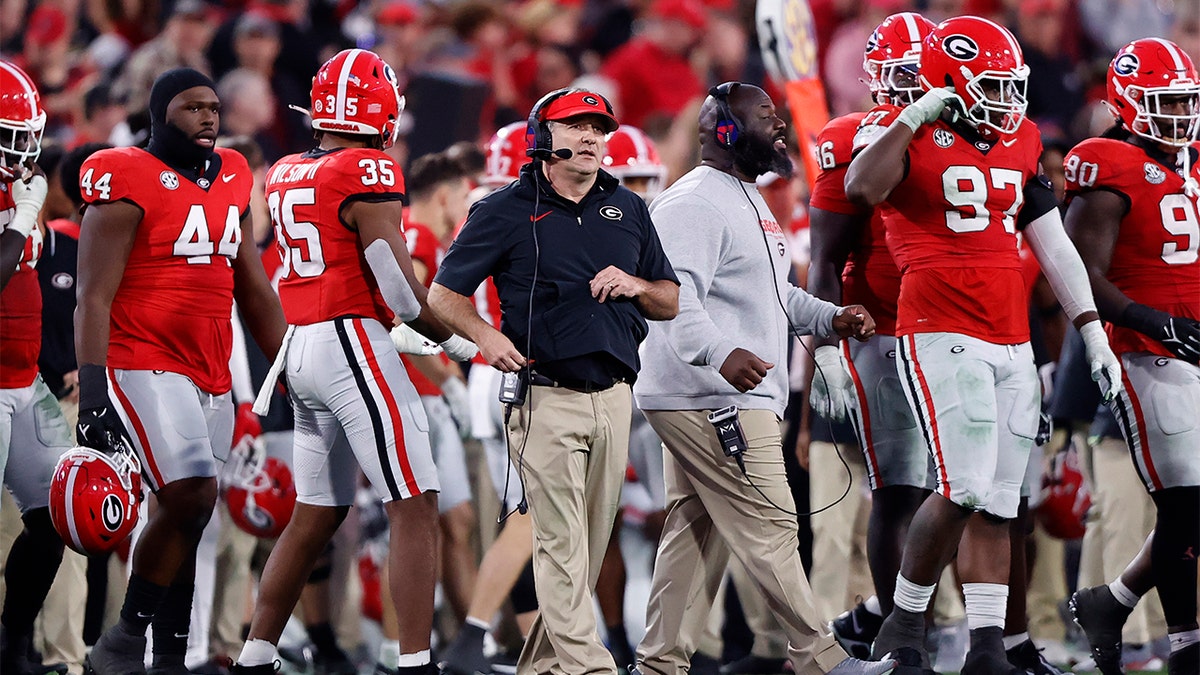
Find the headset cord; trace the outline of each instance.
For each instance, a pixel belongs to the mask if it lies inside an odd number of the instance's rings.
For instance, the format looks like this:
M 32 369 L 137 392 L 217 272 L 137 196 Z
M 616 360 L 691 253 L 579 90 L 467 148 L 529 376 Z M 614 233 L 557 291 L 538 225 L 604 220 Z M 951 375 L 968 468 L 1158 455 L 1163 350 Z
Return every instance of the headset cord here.
M 529 292 L 527 320 L 526 347 L 525 354 L 527 361 L 525 368 L 530 375 L 529 364 L 532 360 L 532 326 L 533 304 L 540 263 L 540 246 L 537 234 L 538 211 L 540 206 L 540 182 L 538 176 L 539 167 L 535 165 L 530 169 L 534 179 L 535 197 L 533 212 L 531 216 L 531 230 L 534 249 L 534 270 Z M 521 489 L 521 498 L 517 507 L 498 516 L 497 523 L 501 524 L 516 511 L 525 516 L 529 509 L 526 489 L 524 455 L 527 441 L 532 428 L 533 392 L 531 377 L 527 377 L 525 386 L 526 402 L 529 408 L 527 417 L 523 422 L 524 432 L 520 446 L 517 452 L 517 471 Z M 504 435 L 511 463 L 511 448 L 507 430 L 513 408 L 513 404 L 507 404 L 504 418 L 505 424 Z M 501 504 L 507 504 L 507 494 L 512 472 L 506 472 L 504 495 Z
M 836 440 L 832 424 L 827 416 L 822 416 L 828 427 L 834 447 L 847 479 L 846 486 L 842 493 L 836 500 L 818 509 L 806 512 L 791 512 L 775 503 L 753 481 L 746 470 L 742 453 L 735 454 L 735 459 L 744 478 L 770 505 L 790 516 L 796 517 L 816 515 L 834 507 L 846 498 L 853 486 L 853 474 L 841 451 L 840 446 Z M 772 282 L 777 302 L 783 313 L 789 332 L 812 358 L 815 370 L 826 384 L 828 389 L 827 381 L 819 364 L 816 363 L 815 356 L 801 338 L 791 321 L 779 290 L 774 261 L 774 256 L 765 230 L 762 226 L 761 214 L 747 190 L 743 181 L 733 176 L 754 212 L 767 252 L 772 271 Z

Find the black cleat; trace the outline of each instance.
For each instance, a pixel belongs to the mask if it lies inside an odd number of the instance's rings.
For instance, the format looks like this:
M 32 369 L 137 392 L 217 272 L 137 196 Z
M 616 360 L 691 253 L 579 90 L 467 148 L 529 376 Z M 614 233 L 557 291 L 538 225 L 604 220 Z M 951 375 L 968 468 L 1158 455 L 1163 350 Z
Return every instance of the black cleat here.
M 69 671 L 65 663 L 43 664 L 41 655 L 32 647 L 32 634 L 19 635 L 10 633 L 0 626 L 0 673 L 7 675 L 64 675 Z
M 280 665 L 280 661 L 277 660 L 272 663 L 253 666 L 245 666 L 234 663 L 231 667 L 230 671 L 232 675 L 276 675 L 279 671 Z
M 961 675 L 1025 675 L 1025 671 L 1009 662 L 1003 654 L 994 653 L 990 650 L 974 649 L 968 652 L 965 662 L 961 671 Z
M 85 660 L 84 667 L 84 675 L 146 675 L 147 671 L 144 662 L 147 639 L 144 635 L 132 635 L 124 631 L 117 625 L 103 633 L 92 648 Z
M 1045 659 L 1041 650 L 1030 640 L 1026 640 L 1020 644 L 1006 651 L 1006 657 L 1009 663 L 1019 668 L 1029 675 L 1070 675 L 1070 673 L 1059 668 Z
M 331 653 L 316 651 L 313 655 L 313 667 L 314 675 L 357 675 L 359 669 L 349 658 L 345 652 L 339 648 Z
M 860 602 L 852 609 L 842 613 L 830 623 L 829 628 L 835 638 L 848 654 L 860 659 L 869 659 L 871 652 L 871 646 L 883 623 L 883 618 L 868 611 L 864 604 Z
M 1168 659 L 1167 669 L 1168 675 L 1197 675 L 1200 671 L 1200 643 L 1193 643 L 1179 650 L 1171 652 Z
M 1081 628 L 1087 640 L 1097 669 L 1104 675 L 1120 675 L 1124 672 L 1121 664 L 1122 646 L 1122 628 L 1132 609 L 1124 606 L 1115 598 L 1106 584 L 1076 591 L 1070 598 L 1069 606 L 1076 624 Z

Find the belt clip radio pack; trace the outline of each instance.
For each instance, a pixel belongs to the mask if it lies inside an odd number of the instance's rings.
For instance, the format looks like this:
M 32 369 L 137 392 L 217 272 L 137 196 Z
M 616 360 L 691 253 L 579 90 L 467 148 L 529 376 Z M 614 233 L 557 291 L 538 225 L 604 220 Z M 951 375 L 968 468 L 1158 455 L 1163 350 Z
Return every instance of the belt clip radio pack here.
M 529 368 L 523 368 L 515 372 L 506 372 L 502 374 L 498 398 L 502 404 L 520 407 L 525 403 L 530 376 Z
M 713 426 L 726 456 L 739 458 L 748 446 L 738 416 L 738 410 L 735 404 L 727 407 L 712 411 L 708 414 L 707 419 Z

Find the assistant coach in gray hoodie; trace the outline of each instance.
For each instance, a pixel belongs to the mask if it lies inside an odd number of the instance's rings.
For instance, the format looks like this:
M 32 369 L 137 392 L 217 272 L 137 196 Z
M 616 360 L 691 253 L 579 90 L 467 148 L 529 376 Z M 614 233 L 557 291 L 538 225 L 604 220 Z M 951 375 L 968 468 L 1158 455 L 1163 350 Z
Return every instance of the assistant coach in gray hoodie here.
M 666 447 L 665 466 L 668 513 L 656 560 L 647 615 L 648 630 L 637 651 L 638 670 L 645 675 L 685 673 L 732 551 L 739 559 L 785 630 L 795 673 L 889 673 L 893 662 L 870 663 L 851 659 L 825 630 L 828 617 L 818 616 L 799 556 L 795 506 L 784 474 L 780 421 L 788 396 L 786 361 L 789 332 L 868 339 L 874 333 L 874 321 L 861 306 L 839 307 L 813 297 L 788 282 L 790 259 L 784 234 L 756 189 L 755 178 L 770 170 L 790 176 L 792 168 L 784 143 L 784 124 L 767 94 L 754 85 L 729 83 L 711 89 L 699 115 L 702 162 L 653 201 L 651 213 L 657 233 L 680 281 L 678 317 L 652 324 L 642 352 L 642 372 L 633 390 L 638 404 Z M 733 404 L 744 433 L 744 476 L 738 462 L 726 455 L 707 414 Z

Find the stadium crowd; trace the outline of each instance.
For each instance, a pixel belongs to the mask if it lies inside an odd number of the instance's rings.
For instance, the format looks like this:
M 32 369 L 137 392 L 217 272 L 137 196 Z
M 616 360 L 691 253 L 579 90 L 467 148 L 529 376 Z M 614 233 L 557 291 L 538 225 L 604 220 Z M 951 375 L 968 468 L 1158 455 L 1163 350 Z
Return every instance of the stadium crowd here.
M 4 272 L 3 339 L 38 343 L 36 400 L 0 397 L 0 404 L 41 410 L 29 427 L 6 408 L 6 495 L 0 514 L 0 559 L 4 560 L 3 673 L 135 672 L 147 652 L 152 673 L 273 672 L 276 647 L 285 673 L 505 672 L 742 673 L 1031 672 L 1154 670 L 1194 674 L 1200 630 L 1178 617 L 1157 552 L 1192 535 L 1160 535 L 1165 522 L 1197 522 L 1195 467 L 1157 476 L 1133 389 L 1179 386 L 1170 414 L 1153 401 L 1166 435 L 1195 439 L 1200 403 L 1191 335 L 1156 308 L 1138 314 L 1103 275 L 1129 254 L 1114 234 L 1137 205 L 1097 167 L 1131 149 L 1095 143 L 1113 137 L 1113 55 L 1148 36 L 1177 58 L 1200 61 L 1200 4 L 1162 0 L 812 0 L 817 62 L 831 121 L 814 148 L 800 148 L 784 84 L 771 80 L 759 51 L 753 0 L 8 0 L 0 9 L 4 96 L 35 89 L 46 116 L 37 163 L 46 191 L 32 228 L 41 308 L 15 300 L 24 278 Z M 918 466 L 911 486 L 877 465 L 868 408 L 881 435 L 894 411 L 851 403 L 860 353 L 872 345 L 888 362 L 934 346 L 896 343 L 905 323 L 852 293 L 842 232 L 867 232 L 864 203 L 903 212 L 919 142 L 950 138 L 942 107 L 863 67 L 889 29 L 917 44 L 940 22 L 970 15 L 1017 41 L 1027 67 L 1028 169 L 1004 227 L 1033 228 L 1014 296 L 1028 331 L 1006 358 L 1026 362 L 1044 426 L 1011 434 L 1036 444 L 1008 496 L 960 495 L 955 468 L 909 416 L 893 429 L 952 473 L 944 482 Z M 729 322 L 784 309 L 779 355 L 701 343 L 711 324 L 694 323 L 705 255 L 687 245 L 728 236 L 716 211 L 701 229 L 694 201 L 707 195 L 731 208 L 744 194 L 763 227 L 784 257 L 775 291 L 733 300 Z M 555 259 L 612 260 L 577 281 L 617 318 L 595 319 L 568 292 L 535 298 L 540 250 L 536 227 L 528 249 L 485 250 L 537 216 L 616 197 L 592 217 L 634 222 L 637 275 L 612 241 L 542 240 Z M 76 444 L 100 449 L 122 439 L 137 453 L 112 472 L 148 495 L 97 540 L 45 505 L 50 464 Z M 192 268 L 229 255 L 221 277 L 183 276 L 194 289 L 162 295 L 132 233 L 150 218 L 194 219 L 169 200 L 148 208 L 137 195 L 159 183 L 221 201 L 220 224 L 173 242 Z M 229 329 L 198 328 L 150 362 L 115 361 L 130 336 L 91 330 L 168 298 L 188 310 L 158 320 L 220 322 L 226 296 L 234 308 Z M 575 434 L 496 401 L 502 372 L 526 372 L 527 390 L 562 394 L 548 418 L 601 420 L 606 434 L 583 443 L 594 466 L 561 468 L 533 451 Z M 1184 161 L 1175 259 L 1184 263 L 1180 307 L 1199 292 L 1196 166 Z M 751 446 L 731 465 L 689 397 L 706 413 L 735 402 Z M 386 122 L 344 129 L 346 86 L 393 85 L 404 101 L 369 99 Z M 565 524 L 545 517 L 568 510 L 545 485 L 571 481 L 610 511 Z M 220 109 L 204 154 L 172 148 L 180 123 Z M 361 396 L 353 419 L 370 420 L 382 458 L 325 395 L 341 381 Z M 196 429 L 166 413 L 144 425 L 126 412 L 180 399 L 199 402 Z M 17 222 L 31 189 L 6 145 L 4 188 Z M 725 397 L 669 390 L 699 364 L 717 374 Z M 204 436 L 213 444 L 203 466 L 147 450 Z M 922 405 L 891 373 L 877 385 L 901 409 Z M 980 560 L 1003 549 L 1018 575 L 993 580 Z M 805 151 L 837 185 L 832 195 L 802 169 Z M 24 392 L 24 372 L 4 360 L 0 389 Z M 345 226 L 315 249 L 300 228 Z M 1158 361 L 1178 362 L 1182 378 L 1155 386 Z M 23 311 L 40 312 L 41 339 L 20 332 Z M 593 156 L 601 172 L 577 183 L 570 167 Z M 723 131 L 724 122 L 764 148 L 757 157 Z M 1076 287 L 1066 257 L 1101 277 Z M 992 624 L 989 593 L 1003 585 L 1008 601 Z M 35 457 L 14 441 L 33 437 L 56 454 Z M 905 167 L 874 199 L 881 166 Z M 942 521 L 917 509 L 933 486 Z M 1112 356 L 1097 319 L 1119 323 Z M 1139 347 L 1154 355 L 1146 365 L 1116 358 Z M 109 502 L 95 501 L 91 519 L 110 526 Z M 1015 671 L 981 660 L 996 645 Z M 565 342 L 603 344 L 582 354 L 561 354 Z M 176 170 L 148 170 L 136 147 Z M 701 311 L 717 317 L 724 307 L 701 292 Z M 207 330 L 232 358 L 213 362 Z M 934 530 L 947 539 L 945 552 L 918 538 Z M 1049 217 L 1071 253 L 1043 233 Z M 321 465 L 322 442 L 334 448 L 334 469 Z M 1107 250 L 1086 226 L 1106 224 Z M 748 343 L 776 328 L 742 329 Z M 513 278 L 532 261 L 533 284 Z M 1144 182 L 1162 184 L 1147 161 Z

